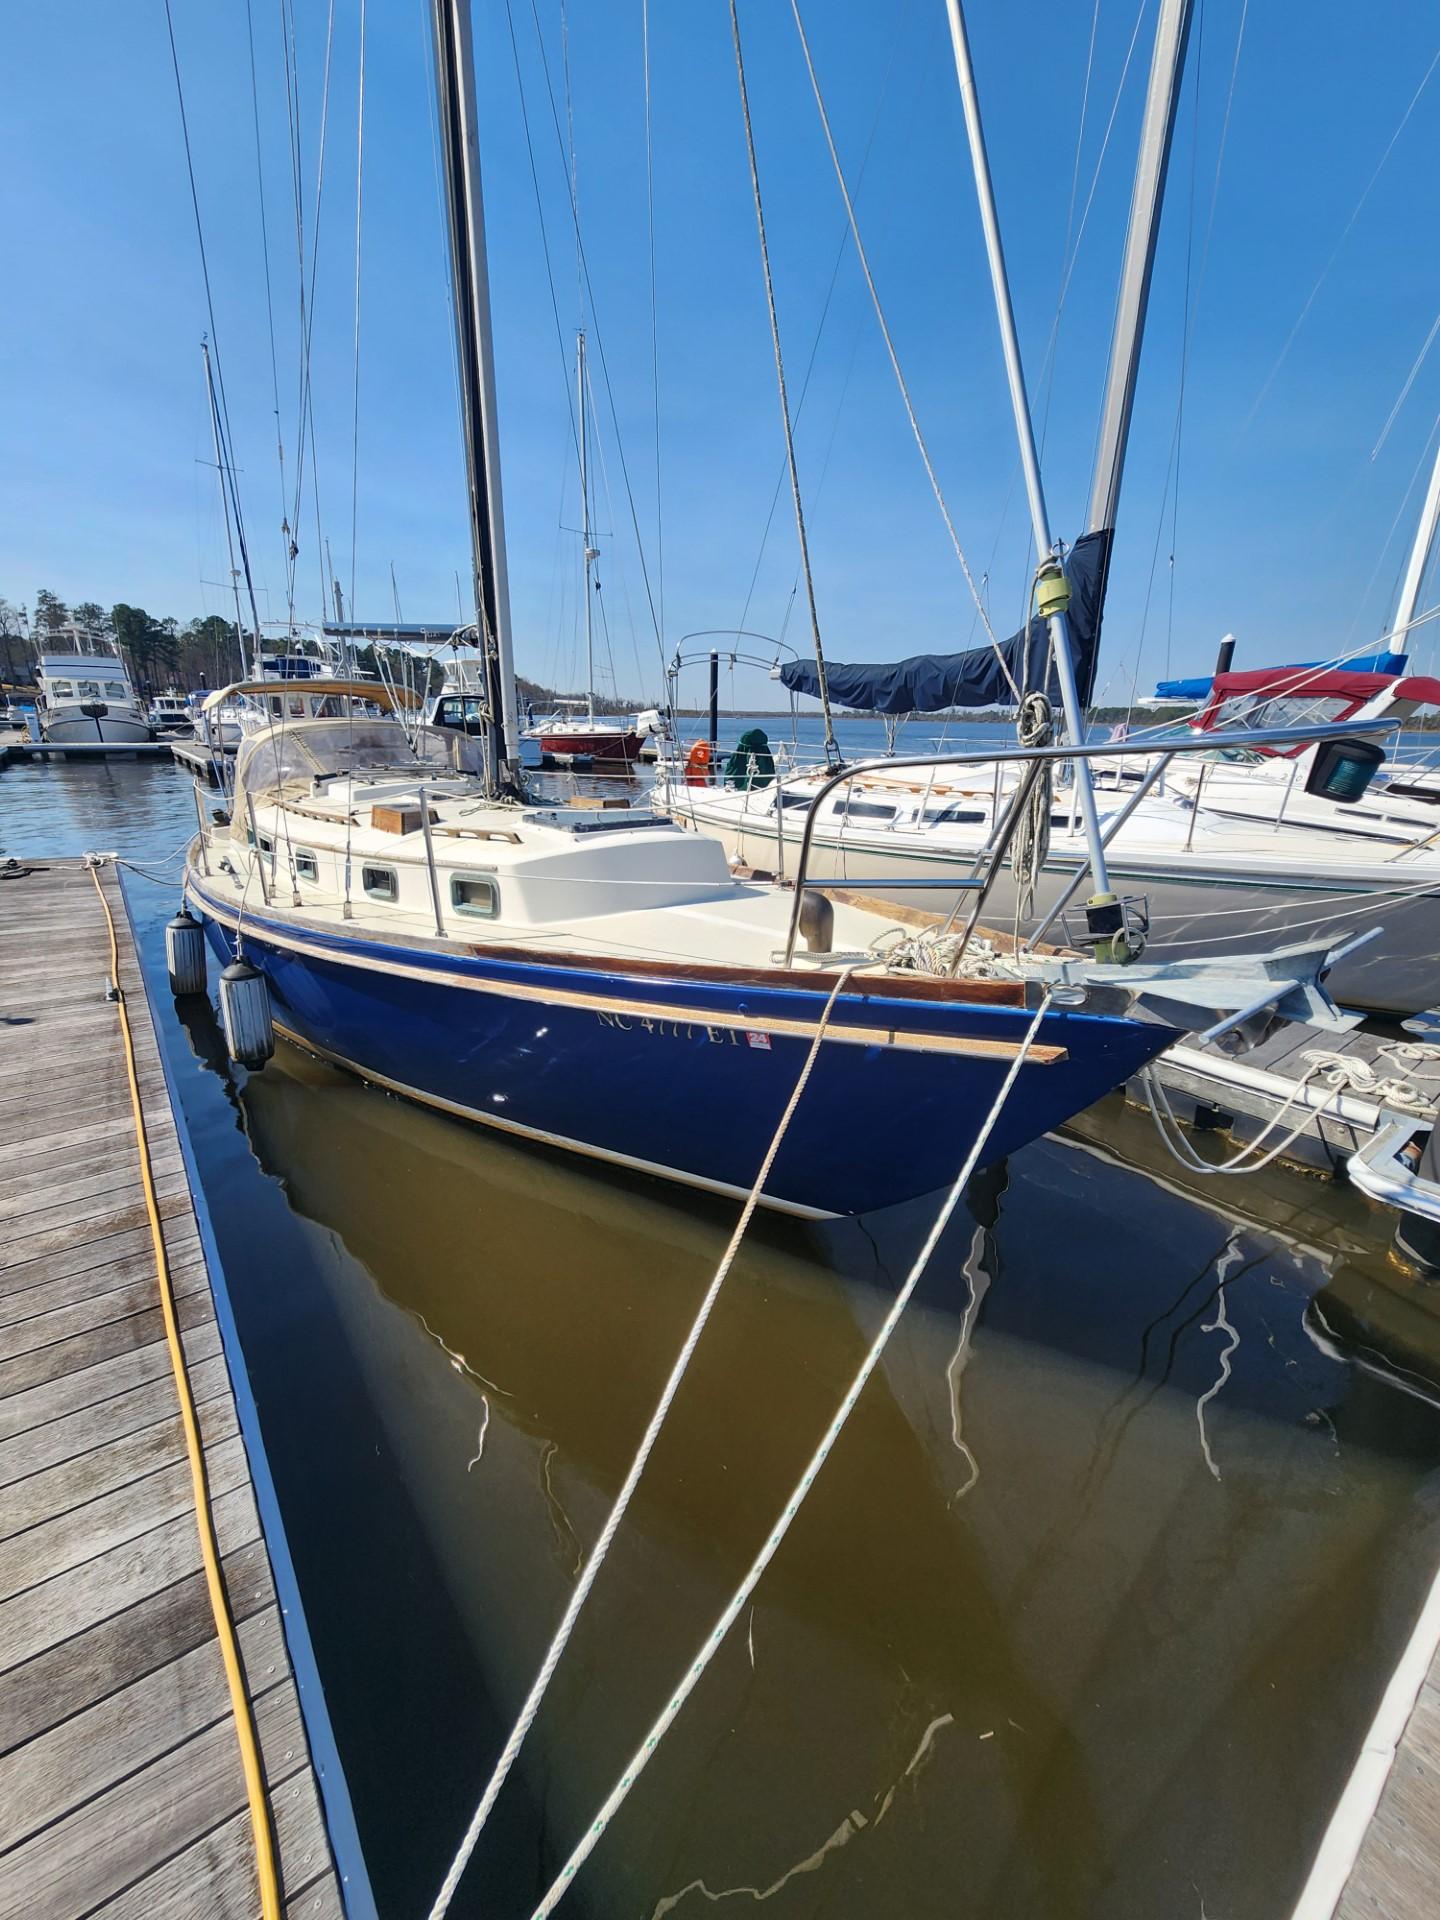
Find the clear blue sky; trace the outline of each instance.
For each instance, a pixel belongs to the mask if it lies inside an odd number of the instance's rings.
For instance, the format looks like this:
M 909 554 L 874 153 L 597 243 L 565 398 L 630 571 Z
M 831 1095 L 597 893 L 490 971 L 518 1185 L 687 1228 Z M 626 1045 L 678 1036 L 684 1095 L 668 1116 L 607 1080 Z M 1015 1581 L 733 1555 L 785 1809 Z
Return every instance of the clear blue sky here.
M 1209 0 L 1196 24 L 1124 494 L 1101 688 L 1123 699 L 1139 653 L 1142 678 L 1206 667 L 1227 628 L 1248 664 L 1334 652 L 1381 630 L 1424 483 L 1412 484 L 1440 407 L 1440 345 L 1425 362 L 1378 458 L 1370 454 L 1440 306 L 1440 72 L 1427 85 L 1348 235 L 1344 229 L 1440 44 L 1440 11 L 1408 0 L 1307 6 L 1249 5 L 1218 196 L 1215 170 L 1243 0 Z M 179 615 L 224 609 L 224 554 L 198 346 L 206 319 L 162 0 L 9 9 L 3 221 L 9 271 L 0 322 L 5 460 L 0 465 L 0 594 L 32 605 L 36 588 Z M 740 621 L 783 457 L 725 0 L 651 0 L 666 640 Z M 1014 626 L 1026 583 L 1022 499 L 941 0 L 808 0 L 805 19 L 849 176 L 865 238 L 922 420 L 973 567 L 988 572 L 996 630 Z M 389 617 L 393 559 L 407 618 L 450 619 L 467 555 L 424 0 L 369 0 L 355 605 L 360 617 Z M 1092 8 L 1082 0 L 973 1 L 970 27 L 1033 393 L 1048 405 L 1045 475 L 1056 530 L 1080 531 L 1154 10 L 1149 0 L 1065 305 L 1052 389 L 1041 378 L 1064 254 Z M 523 672 L 576 684 L 578 509 L 567 397 L 578 303 L 564 176 L 528 0 L 511 0 L 559 301 L 557 343 L 504 0 L 477 0 L 476 26 L 517 658 Z M 852 254 L 845 252 L 797 435 L 824 635 L 834 657 L 883 657 L 968 644 L 973 610 L 914 450 Z M 284 611 L 280 496 L 244 0 L 172 0 L 249 541 L 272 615 Z M 570 0 L 569 43 L 582 222 L 602 339 L 652 579 L 658 582 L 639 0 Z M 743 0 L 741 15 L 792 398 L 800 387 L 845 223 L 786 4 Z M 312 355 L 321 517 L 342 583 L 350 583 L 358 0 L 337 0 Z M 277 0 L 252 0 L 283 436 L 293 476 L 298 376 L 295 226 Z M 596 376 L 603 468 L 596 513 L 614 678 L 625 692 L 656 689 L 655 652 L 606 390 Z M 1135 23 L 1138 0 L 1101 6 L 1079 181 L 1083 205 Z M 307 250 L 313 233 L 326 6 L 295 0 Z M 760 565 L 746 624 L 779 633 L 796 582 L 794 527 L 783 495 Z M 1174 541 L 1165 493 L 1176 421 L 1188 273 L 1193 306 Z M 313 505 L 306 493 L 298 612 L 321 610 Z M 559 0 L 535 0 L 556 89 L 562 82 Z M 1339 253 L 1258 410 L 1255 401 L 1343 233 Z M 799 601 L 787 633 L 806 644 Z

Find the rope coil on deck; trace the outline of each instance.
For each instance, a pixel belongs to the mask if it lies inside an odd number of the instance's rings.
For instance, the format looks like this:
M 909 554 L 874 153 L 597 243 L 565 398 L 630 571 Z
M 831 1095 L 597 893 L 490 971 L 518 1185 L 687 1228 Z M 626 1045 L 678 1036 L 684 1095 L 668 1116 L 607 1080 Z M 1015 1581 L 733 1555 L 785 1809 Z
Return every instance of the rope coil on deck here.
M 184 1435 L 204 1573 L 233 1712 L 253 1834 L 262 1920 L 280 1920 L 281 1904 L 272 1831 L 257 1734 L 224 1583 L 197 1414 L 182 1345 L 138 1079 L 135 1049 L 125 996 L 119 982 L 119 946 L 114 917 L 99 876 L 104 856 L 85 857 L 106 920 L 109 940 L 112 994 L 119 1018 L 144 1198 L 154 1256 L 160 1305 Z

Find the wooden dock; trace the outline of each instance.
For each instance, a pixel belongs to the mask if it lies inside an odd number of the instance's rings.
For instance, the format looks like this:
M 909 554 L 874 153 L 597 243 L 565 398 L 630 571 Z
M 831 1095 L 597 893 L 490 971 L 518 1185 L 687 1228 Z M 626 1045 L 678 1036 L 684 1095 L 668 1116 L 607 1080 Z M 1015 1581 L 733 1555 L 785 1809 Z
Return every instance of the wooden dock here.
M 1440 1906 L 1440 1581 L 1439 1577 L 1384 1694 L 1347 1785 L 1334 1813 L 1291 1920 L 1432 1920 Z
M 174 1379 L 164 1332 L 117 1010 L 107 996 L 110 942 L 90 871 L 74 861 L 40 863 L 0 884 L 0 1893 L 0 1920 L 78 1920 L 78 1916 L 254 1916 L 261 1909 L 240 1753 L 204 1576 Z M 100 873 L 120 939 L 120 987 L 125 994 L 186 1361 L 200 1423 L 224 1575 L 257 1726 L 286 1915 L 332 1920 L 343 1908 L 180 1143 L 115 868 Z

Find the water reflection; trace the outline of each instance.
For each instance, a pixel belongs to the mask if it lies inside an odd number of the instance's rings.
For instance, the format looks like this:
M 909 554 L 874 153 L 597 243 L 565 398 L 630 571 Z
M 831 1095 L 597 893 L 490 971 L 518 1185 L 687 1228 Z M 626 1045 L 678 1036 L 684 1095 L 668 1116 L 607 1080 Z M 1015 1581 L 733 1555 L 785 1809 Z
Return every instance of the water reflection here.
M 1366 1258 L 1361 1235 L 1322 1218 L 1334 1202 L 1285 1178 L 1225 1211 L 1118 1157 L 1119 1107 L 1099 1110 L 1089 1141 L 1044 1145 L 1016 1159 L 944 1245 L 933 1275 L 758 1596 L 574 1895 L 577 1912 L 654 1915 L 763 1898 L 779 1914 L 1151 1915 L 1161 1910 L 1272 1914 L 1295 1889 L 1384 1678 L 1355 1648 L 1403 1640 L 1434 1552 L 1435 1410 L 1307 1334 L 1313 1300 Z M 522 1697 L 729 1228 L 729 1208 L 471 1134 L 288 1051 L 240 1097 L 251 1150 L 329 1247 L 314 1273 L 422 1547 L 426 1593 L 399 1579 L 354 1630 L 381 1643 L 428 1632 L 432 1609 L 461 1643 L 480 1710 L 462 1736 L 432 1751 L 446 1817 L 418 1784 L 402 1796 L 406 1820 L 371 1825 L 390 1911 L 413 1911 L 441 1872 L 500 1735 Z M 915 1210 L 821 1230 L 768 1221 L 737 1268 L 465 1893 L 472 1911 L 518 1911 L 545 1883 L 742 1571 L 855 1366 L 926 1220 Z M 360 1754 L 361 1801 L 395 1806 L 383 1754 Z M 426 1673 L 398 1717 L 429 1715 L 454 1669 Z M 1253 1792 L 1256 1775 L 1284 1779 L 1283 1805 Z

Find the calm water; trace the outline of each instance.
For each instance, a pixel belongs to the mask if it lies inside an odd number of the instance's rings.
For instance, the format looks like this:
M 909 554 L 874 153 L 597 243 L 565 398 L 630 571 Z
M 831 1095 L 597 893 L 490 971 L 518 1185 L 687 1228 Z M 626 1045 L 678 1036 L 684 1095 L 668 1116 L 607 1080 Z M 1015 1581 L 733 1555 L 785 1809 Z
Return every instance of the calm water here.
M 1354 1195 L 1282 1169 L 1198 1191 L 1159 1153 L 1145 1121 L 1112 1099 L 975 1190 L 776 1565 L 563 1910 L 604 1920 L 657 1920 L 764 1902 L 779 1920 L 873 1920 L 877 1916 L 1146 1920 L 1177 1914 L 1267 1920 L 1287 1910 L 1440 1556 L 1440 1299 L 1387 1258 L 1388 1225 Z M 726 1238 L 733 1207 L 482 1136 L 374 1091 L 287 1049 L 252 1078 L 228 1071 L 211 1022 L 177 1023 L 161 995 L 165 1044 L 176 1062 L 380 1912 L 409 1919 L 426 1911 Z M 605 1572 L 454 1911 L 523 1920 L 736 1582 L 829 1415 L 931 1214 L 929 1203 L 834 1227 L 757 1220 Z M 54 766 L 0 773 L 0 856 L 108 847 L 161 867 L 194 818 L 189 784 L 165 766 Z M 174 892 L 126 877 L 151 967 Z

